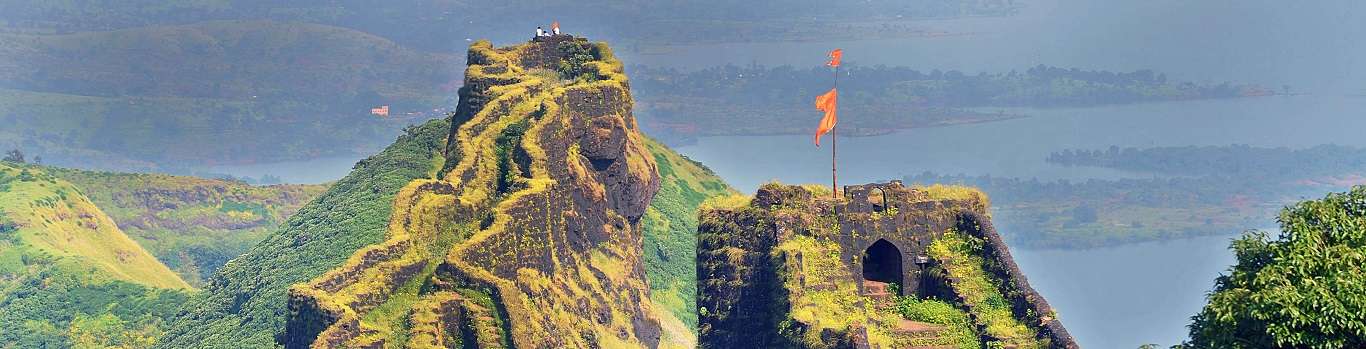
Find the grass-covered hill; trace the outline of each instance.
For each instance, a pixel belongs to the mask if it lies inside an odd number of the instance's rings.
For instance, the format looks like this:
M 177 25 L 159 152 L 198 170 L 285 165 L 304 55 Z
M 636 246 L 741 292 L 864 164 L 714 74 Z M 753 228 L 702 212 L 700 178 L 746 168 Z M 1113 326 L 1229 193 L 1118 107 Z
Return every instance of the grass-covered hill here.
M 156 338 L 160 322 L 187 296 L 188 284 L 127 235 L 72 183 L 47 173 L 42 168 L 0 162 L 0 343 L 5 347 L 33 348 L 92 347 L 118 346 L 135 347 L 146 345 Z
M 48 257 L 55 261 L 55 265 L 86 268 L 96 274 L 119 280 L 160 288 L 189 288 L 189 285 L 122 231 L 115 222 L 86 197 L 74 184 L 50 175 L 36 167 L 15 166 L 0 162 L 0 206 L 8 249 L 14 249 L 16 253 L 5 251 L 4 255 L 9 259 L 2 269 L 8 274 L 21 275 L 27 268 L 26 259 Z
M 0 125 L 0 147 L 22 149 L 57 165 L 142 170 L 163 165 L 278 161 L 372 152 L 380 148 L 410 120 L 440 116 L 433 109 L 449 104 L 460 72 L 453 56 L 416 51 L 377 36 L 344 28 L 316 24 L 247 20 L 133 28 L 106 32 L 86 32 L 58 35 L 0 34 Z M 368 113 L 371 107 L 390 104 L 393 118 L 383 119 Z
M 289 185 L 255 186 L 235 181 L 155 174 L 138 174 L 89 171 L 49 167 L 44 170 L 53 176 L 72 183 L 117 224 L 126 234 L 192 285 L 198 287 L 220 267 L 258 242 L 300 208 L 326 190 L 326 185 Z
M 149 346 L 166 330 L 165 322 L 193 292 L 192 287 L 203 286 L 202 279 L 264 237 L 265 233 L 324 190 L 322 185 L 284 185 L 257 187 L 239 182 L 153 174 L 135 174 L 87 171 L 0 161 L 0 347 L 38 348 L 95 347 L 139 348 Z
M 657 141 L 647 139 L 645 143 L 655 160 L 661 179 L 660 188 L 653 199 L 646 214 L 642 219 L 644 234 L 644 251 L 645 269 L 655 304 L 671 313 L 686 326 L 687 332 L 695 332 L 697 325 L 696 300 L 697 282 L 696 278 L 697 210 L 704 201 L 717 197 L 735 194 L 734 190 L 708 168 L 675 152 Z M 667 333 L 671 324 L 668 318 L 661 320 Z

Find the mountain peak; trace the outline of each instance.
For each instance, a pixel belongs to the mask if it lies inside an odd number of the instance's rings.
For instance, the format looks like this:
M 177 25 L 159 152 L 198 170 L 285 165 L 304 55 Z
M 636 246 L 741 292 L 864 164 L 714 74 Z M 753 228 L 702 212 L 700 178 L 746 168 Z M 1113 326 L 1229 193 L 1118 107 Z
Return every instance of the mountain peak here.
M 286 347 L 355 347 L 405 340 L 406 344 L 443 346 L 467 339 L 477 341 L 480 347 L 586 347 L 619 344 L 653 347 L 660 341 L 660 325 L 651 304 L 641 253 L 642 236 L 639 222 L 659 185 L 659 175 L 631 114 L 631 96 L 621 67 L 604 44 L 558 35 L 500 49 L 483 40 L 471 45 L 465 83 L 446 147 L 444 170 L 435 178 L 413 180 L 396 196 L 386 241 L 357 251 L 344 265 L 289 291 L 291 316 L 281 341 Z

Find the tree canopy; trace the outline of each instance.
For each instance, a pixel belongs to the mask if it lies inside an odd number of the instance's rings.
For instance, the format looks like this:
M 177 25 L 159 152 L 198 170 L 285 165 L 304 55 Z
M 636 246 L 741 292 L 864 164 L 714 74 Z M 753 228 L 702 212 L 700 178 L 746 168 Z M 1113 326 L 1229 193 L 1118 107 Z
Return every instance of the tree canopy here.
M 1284 210 L 1279 217 L 1282 233 L 1273 241 L 1266 232 L 1249 232 L 1231 244 L 1237 261 L 1227 274 L 1216 279 L 1215 289 L 1208 297 L 1209 302 L 1190 324 L 1191 348 L 1366 348 L 1366 273 L 1361 272 L 1366 263 L 1366 186 L 1357 186 L 1349 192 L 1330 194 L 1324 199 L 1301 202 Z

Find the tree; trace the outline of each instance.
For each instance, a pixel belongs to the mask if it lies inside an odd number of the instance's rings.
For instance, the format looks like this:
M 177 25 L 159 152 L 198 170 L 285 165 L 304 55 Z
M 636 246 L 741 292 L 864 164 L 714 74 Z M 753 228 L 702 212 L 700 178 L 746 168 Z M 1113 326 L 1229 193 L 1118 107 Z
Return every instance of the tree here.
M 1302 202 L 1283 210 L 1279 218 L 1282 233 L 1272 241 L 1265 232 L 1249 232 L 1231 244 L 1237 262 L 1227 274 L 1216 278 L 1214 291 L 1208 295 L 1208 304 L 1192 320 L 1189 346 L 1195 348 L 1366 348 L 1366 273 L 1361 273 L 1366 266 L 1366 186 L 1359 186 L 1346 193 L 1329 194 L 1325 199 Z
M 25 163 L 25 157 L 23 153 L 18 149 L 14 149 L 7 152 L 5 157 L 1 160 L 9 162 L 21 163 Z

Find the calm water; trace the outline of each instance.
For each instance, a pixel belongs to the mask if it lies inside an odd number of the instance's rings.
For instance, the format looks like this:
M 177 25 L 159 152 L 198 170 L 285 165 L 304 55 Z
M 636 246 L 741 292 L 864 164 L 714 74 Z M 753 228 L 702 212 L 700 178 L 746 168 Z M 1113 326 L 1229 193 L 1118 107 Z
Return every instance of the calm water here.
M 1189 320 L 1204 304 L 1204 294 L 1213 284 L 1213 278 L 1233 263 L 1233 256 L 1225 249 L 1231 237 L 1204 237 L 1198 238 L 1085 250 L 1012 250 L 1017 263 L 1025 272 L 1031 283 L 1057 310 L 1064 324 L 1084 348 L 1133 348 L 1148 343 L 1172 345 L 1184 338 Z

